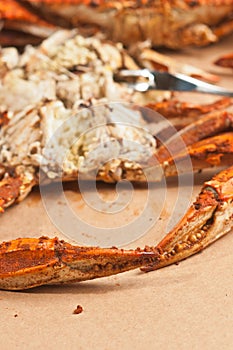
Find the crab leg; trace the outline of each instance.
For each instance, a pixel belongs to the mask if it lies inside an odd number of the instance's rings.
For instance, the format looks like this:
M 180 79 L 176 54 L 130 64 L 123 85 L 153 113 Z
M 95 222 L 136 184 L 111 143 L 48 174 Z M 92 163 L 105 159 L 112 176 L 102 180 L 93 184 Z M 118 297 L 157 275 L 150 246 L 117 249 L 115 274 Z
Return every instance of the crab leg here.
M 230 34 L 231 32 L 232 34 L 233 26 L 233 21 L 232 19 L 228 19 L 219 25 L 215 28 L 214 27 L 213 32 L 218 38 L 222 38 L 222 37 Z
M 211 103 L 205 104 L 196 104 L 184 102 L 173 98 L 153 103 L 151 102 L 145 106 L 159 113 L 171 121 L 175 118 L 179 118 L 180 124 L 185 123 L 189 124 L 196 121 L 198 117 L 198 119 L 202 118 L 204 114 L 205 114 L 226 108 L 233 104 L 233 99 L 225 97 Z M 152 121 L 154 120 L 149 119 Z M 187 121 L 188 118 L 188 123 Z
M 229 53 L 229 54 L 223 56 L 218 59 L 214 62 L 215 64 L 222 67 L 233 68 L 233 53 Z
M 20 31 L 36 35 L 42 37 L 46 37 L 52 34 L 56 27 L 44 20 L 40 18 L 36 12 L 31 9 L 30 10 L 19 2 L 15 0 L 5 0 L 0 2 L 0 18 L 4 20 L 4 28 L 16 30 L 20 30 Z
M 192 165 L 194 171 L 206 168 L 213 166 L 229 166 L 233 164 L 233 132 L 226 133 L 215 136 L 208 138 L 193 144 L 173 157 L 171 157 L 162 164 L 165 176 L 168 177 L 177 175 L 177 165 L 179 165 L 179 172 L 186 172 L 185 161 L 189 158 L 191 159 Z M 183 167 L 181 166 L 183 163 Z
M 219 133 L 232 129 L 233 121 L 233 110 L 232 105 L 224 110 L 216 111 L 206 114 L 195 122 L 189 125 L 185 128 L 181 130 L 169 139 L 166 129 L 164 135 L 161 132 L 159 135 L 159 141 L 165 143 L 156 151 L 156 156 L 161 163 L 173 156 L 181 151 L 184 145 L 188 146 L 208 137 L 210 137 Z M 184 141 L 181 144 L 180 140 Z
M 143 109 L 143 115 L 146 121 L 151 122 L 150 129 L 157 142 L 158 148 L 156 152 L 156 156 L 160 163 L 161 163 L 178 152 L 183 148 L 210 136 L 214 135 L 232 128 L 233 114 L 233 100 L 230 98 L 223 98 L 212 103 L 200 105 L 188 103 L 171 98 L 164 101 L 145 105 L 148 109 Z M 170 123 L 161 123 L 160 127 L 156 121 L 157 115 L 150 111 L 153 110 L 159 113 L 169 120 Z
M 131 46 L 129 52 L 136 60 L 140 66 L 153 70 L 164 71 L 172 73 L 180 73 L 199 79 L 212 83 L 217 83 L 220 79 L 218 75 L 211 74 L 204 70 L 177 60 L 169 56 L 160 53 L 148 47 L 150 43 L 146 42 L 141 42 Z
M 155 248 L 150 249 L 159 253 L 158 259 L 147 266 L 142 268 L 143 271 L 148 272 L 180 261 L 200 251 L 227 233 L 232 229 L 233 225 L 233 167 L 223 171 L 204 184 L 202 189 L 196 200 L 188 210 L 185 215 L 181 220 L 165 237 Z
M 4 212 L 4 209 L 12 205 L 12 204 L 21 202 L 30 192 L 33 186 L 37 183 L 36 176 L 31 172 L 26 171 L 25 173 L 21 174 L 9 174 L 4 167 L 2 167 L 0 173 L 3 173 L 4 175 L 3 179 L 0 182 L 0 213 Z
M 9 30 L 5 29 L 1 31 L 0 32 L 0 39 L 1 45 L 2 47 L 11 46 L 13 45 L 17 47 L 22 47 L 28 44 L 35 45 L 41 44 L 42 39 L 39 37 L 31 35 L 33 34 L 23 33 L 17 30 Z
M 151 251 L 141 250 L 126 250 L 114 248 L 82 247 L 69 244 L 56 238 L 50 239 L 45 236 L 40 238 L 20 238 L 9 242 L 5 242 L 0 245 L 0 289 L 13 290 L 21 290 L 47 284 L 84 281 L 116 274 L 137 268 L 141 266 L 146 265 L 155 259 L 157 253 Z

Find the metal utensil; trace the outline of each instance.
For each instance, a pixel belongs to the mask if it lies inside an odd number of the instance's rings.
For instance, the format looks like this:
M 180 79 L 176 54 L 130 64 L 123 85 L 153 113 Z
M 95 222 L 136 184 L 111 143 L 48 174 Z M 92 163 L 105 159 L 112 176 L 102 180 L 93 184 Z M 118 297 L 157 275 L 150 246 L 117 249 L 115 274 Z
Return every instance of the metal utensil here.
M 140 70 L 121 70 L 115 74 L 115 79 L 118 81 L 123 81 L 128 82 L 128 85 L 135 90 L 141 92 L 145 92 L 149 90 L 161 90 L 184 91 L 192 91 L 233 97 L 233 91 L 201 81 L 201 80 L 182 74 L 178 73 L 173 74 L 166 72 L 153 71 L 148 69 L 142 69 Z M 140 81 L 139 78 L 144 78 L 146 81 Z

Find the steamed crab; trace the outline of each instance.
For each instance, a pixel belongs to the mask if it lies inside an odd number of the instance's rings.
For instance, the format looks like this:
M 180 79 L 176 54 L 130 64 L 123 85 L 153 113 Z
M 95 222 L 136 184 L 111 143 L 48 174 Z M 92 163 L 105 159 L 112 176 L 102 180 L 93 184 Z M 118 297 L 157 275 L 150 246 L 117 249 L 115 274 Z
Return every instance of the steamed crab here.
M 21 201 L 39 181 L 39 167 L 43 175 L 42 182 L 54 181 L 60 176 L 65 181 L 69 181 L 80 176 L 84 178 L 94 177 L 107 182 L 115 182 L 125 178 L 134 181 L 145 181 L 145 169 L 154 165 L 155 158 L 157 168 L 163 171 L 166 177 L 176 175 L 177 166 L 189 157 L 195 170 L 217 165 L 232 166 L 232 139 L 233 111 L 232 100 L 227 98 L 205 105 L 192 105 L 169 99 L 148 105 L 144 99 L 145 106 L 169 115 L 171 122 L 180 132 L 171 137 L 163 136 L 162 130 L 157 130 L 150 113 L 146 115 L 125 102 L 135 102 L 135 93 L 128 88 L 113 81 L 114 72 L 122 67 L 138 65 L 120 48 L 94 38 L 85 39 L 76 33 L 64 33 L 47 40 L 37 49 L 30 47 L 20 56 L 14 48 L 3 51 L 0 74 L 2 78 L 2 84 L 0 92 L 1 108 L 1 156 L 0 208 L 3 212 L 8 206 Z M 144 271 L 150 271 L 179 261 L 201 250 L 231 230 L 233 210 L 232 204 L 233 188 L 232 167 L 221 172 L 211 180 L 206 182 L 196 200 L 178 224 L 157 246 L 127 251 L 123 249 L 73 246 L 55 238 L 51 239 L 46 237 L 20 239 L 0 244 L 0 289 L 25 289 L 48 283 L 86 280 L 115 274 L 139 267 Z M 111 141 L 111 161 L 105 145 Z M 122 105 L 106 102 L 113 99 L 124 101 Z M 182 120 L 181 115 L 186 115 L 190 125 L 185 126 L 187 120 Z M 178 139 L 183 139 L 183 145 L 180 149 Z M 34 86 L 39 88 L 34 95 Z M 78 55 L 81 47 L 83 55 Z M 71 47 L 74 54 L 70 57 Z M 159 180 L 160 172 L 157 178 L 151 181 Z M 166 141 L 161 146 L 160 140 Z
M 233 30 L 233 23 L 232 18 L 233 4 L 232 0 L 196 0 L 165 0 L 143 1 L 108 1 L 102 0 L 98 1 L 82 0 L 27 0 L 23 1 L 11 0 L 0 0 L 0 17 L 6 30 L 1 37 L 3 42 L 23 44 L 25 41 L 38 42 L 38 38 L 44 38 L 49 35 L 60 26 L 70 26 L 77 27 L 90 34 L 100 30 L 109 38 L 115 41 L 119 41 L 127 45 L 140 41 L 150 40 L 153 46 L 165 46 L 171 48 L 179 49 L 189 45 L 203 46 L 216 41 Z M 15 31 L 24 32 L 24 36 L 16 35 Z

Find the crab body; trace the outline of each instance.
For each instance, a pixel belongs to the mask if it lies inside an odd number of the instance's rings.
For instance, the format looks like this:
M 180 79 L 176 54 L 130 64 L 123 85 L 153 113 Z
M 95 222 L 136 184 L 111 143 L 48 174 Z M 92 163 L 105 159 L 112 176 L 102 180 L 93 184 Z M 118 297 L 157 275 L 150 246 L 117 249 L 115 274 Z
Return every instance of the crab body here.
M 165 0 L 143 1 L 92 1 L 70 0 L 65 1 L 37 0 L 20 1 L 14 0 L 4 0 L 0 2 L 0 14 L 5 24 L 6 29 L 23 31 L 29 34 L 34 34 L 38 37 L 44 37 L 48 35 L 59 26 L 69 26 L 78 27 L 90 34 L 100 30 L 109 38 L 115 41 L 119 41 L 127 45 L 140 41 L 150 40 L 154 46 L 163 46 L 178 49 L 188 45 L 193 45 L 202 46 L 214 42 L 222 36 L 232 32 L 233 24 L 231 17 L 233 9 L 233 4 L 232 0 L 200 0 L 196 1 L 186 0 Z

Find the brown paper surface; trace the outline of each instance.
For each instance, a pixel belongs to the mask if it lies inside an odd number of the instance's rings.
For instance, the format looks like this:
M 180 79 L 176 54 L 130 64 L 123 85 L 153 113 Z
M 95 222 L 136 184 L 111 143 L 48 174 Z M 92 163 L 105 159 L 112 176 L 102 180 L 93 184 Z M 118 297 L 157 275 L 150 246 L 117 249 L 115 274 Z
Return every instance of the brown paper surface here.
M 229 234 L 202 252 L 178 264 L 147 274 L 142 273 L 138 270 L 111 277 L 80 283 L 58 286 L 45 286 L 22 292 L 14 292 L 0 291 L 0 349 L 109 349 L 228 349 L 232 349 L 233 339 L 233 300 L 232 296 L 233 284 L 232 268 L 233 262 L 232 248 L 233 244 L 233 235 Z M 0 241 L 21 237 L 46 235 L 64 237 L 50 220 L 40 198 L 39 190 L 35 189 L 24 202 L 7 210 L 1 218 Z M 129 225 L 129 231 L 136 228 L 131 225 L 134 220 L 143 215 L 143 205 L 147 199 L 147 188 L 141 185 L 132 189 L 133 197 L 124 210 L 115 214 L 100 214 L 87 204 L 73 185 L 65 185 L 65 192 L 69 204 L 82 220 L 86 220 L 92 225 L 111 227 Z M 217 57 L 232 50 L 233 35 L 219 43 L 206 48 L 184 50 L 180 53 L 168 52 L 183 61 L 220 74 L 222 78 L 220 84 L 233 89 L 233 72 L 215 67 L 212 63 Z M 154 245 L 163 237 L 167 229 L 167 225 L 177 199 L 177 181 L 168 181 L 165 203 L 157 221 L 153 222 L 153 216 L 146 219 L 152 221 L 152 227 L 146 222 L 149 228 L 147 233 L 135 241 L 127 243 L 127 247 L 133 248 L 147 244 Z M 175 209 L 172 225 L 183 214 L 191 195 L 192 199 L 197 195 L 203 181 L 209 179 L 213 172 L 208 171 L 195 176 L 195 185 L 193 189 L 181 188 L 183 199 Z M 98 186 L 101 197 L 105 202 L 113 200 L 116 193 L 113 186 L 102 184 Z M 157 215 L 159 209 L 156 205 L 156 184 L 152 190 L 155 198 L 150 209 Z M 64 201 L 57 199 L 57 209 L 62 216 Z M 199 101 L 200 95 L 190 94 L 186 97 L 195 102 Z M 72 313 L 79 303 L 84 311 L 77 315 Z M 123 197 L 127 195 L 127 189 L 123 189 Z M 89 232 L 83 232 L 83 239 L 87 236 Z M 209 96 L 200 97 L 207 101 Z

